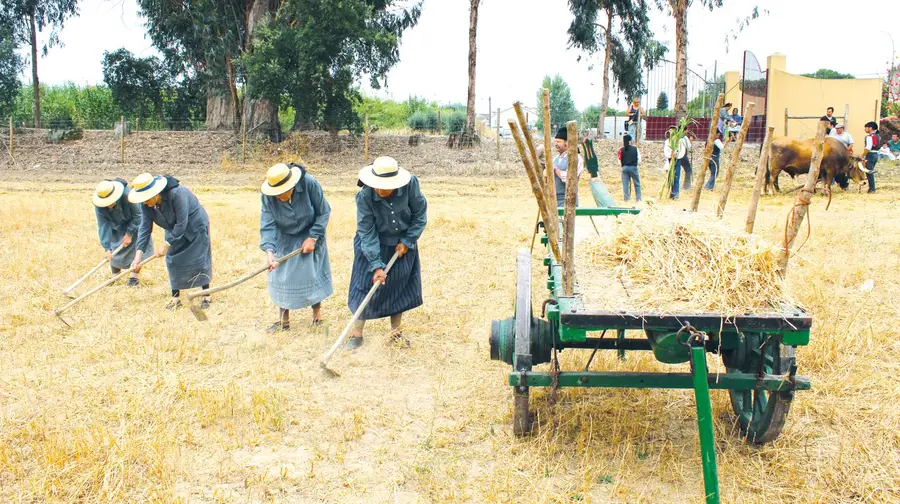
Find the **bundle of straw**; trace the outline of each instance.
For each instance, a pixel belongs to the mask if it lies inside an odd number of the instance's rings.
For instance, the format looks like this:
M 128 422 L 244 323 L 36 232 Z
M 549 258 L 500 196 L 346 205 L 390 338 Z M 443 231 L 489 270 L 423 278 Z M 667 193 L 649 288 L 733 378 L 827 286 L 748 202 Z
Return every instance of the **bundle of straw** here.
M 764 242 L 756 236 L 733 230 L 714 219 L 697 214 L 672 214 L 650 208 L 636 216 L 620 216 L 610 234 L 580 243 L 578 279 L 586 305 L 603 310 L 633 310 L 672 313 L 704 312 L 731 315 L 781 312 L 792 306 L 783 280 L 778 273 L 778 247 Z

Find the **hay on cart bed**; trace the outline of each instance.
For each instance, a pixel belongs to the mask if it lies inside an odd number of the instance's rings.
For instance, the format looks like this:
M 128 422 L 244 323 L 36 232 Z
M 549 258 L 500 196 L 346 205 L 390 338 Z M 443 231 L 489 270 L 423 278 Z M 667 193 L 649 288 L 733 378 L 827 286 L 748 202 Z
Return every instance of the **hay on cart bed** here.
M 593 310 L 608 311 L 637 311 L 671 313 L 720 313 L 726 315 L 736 315 L 748 313 L 782 313 L 796 305 L 789 299 L 784 282 L 777 270 L 778 247 L 745 232 L 729 228 L 719 220 L 698 214 L 670 213 L 656 209 L 649 209 L 636 216 L 626 215 L 604 220 L 598 236 L 581 241 L 576 251 L 576 279 L 586 307 Z

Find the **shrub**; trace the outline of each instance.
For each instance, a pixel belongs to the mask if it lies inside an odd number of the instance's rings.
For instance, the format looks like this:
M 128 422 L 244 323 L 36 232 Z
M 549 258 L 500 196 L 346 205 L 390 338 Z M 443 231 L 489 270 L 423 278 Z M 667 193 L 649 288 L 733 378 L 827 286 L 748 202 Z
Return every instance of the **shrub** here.
M 443 132 L 447 134 L 454 133 L 458 133 L 464 130 L 466 123 L 466 115 L 465 111 L 456 111 L 449 113 L 443 117 L 442 123 Z
M 410 116 L 408 123 L 409 128 L 415 131 L 436 131 L 438 128 L 438 120 L 436 112 L 432 110 L 423 111 L 421 110 L 414 113 Z

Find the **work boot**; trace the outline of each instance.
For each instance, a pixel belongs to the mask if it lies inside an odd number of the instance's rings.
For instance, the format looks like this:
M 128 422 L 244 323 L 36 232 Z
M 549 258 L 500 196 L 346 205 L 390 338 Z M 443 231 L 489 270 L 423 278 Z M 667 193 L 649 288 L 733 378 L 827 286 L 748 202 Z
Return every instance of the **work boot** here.
M 140 285 L 138 279 L 133 277 L 130 277 L 127 282 L 126 285 L 128 287 L 137 287 Z

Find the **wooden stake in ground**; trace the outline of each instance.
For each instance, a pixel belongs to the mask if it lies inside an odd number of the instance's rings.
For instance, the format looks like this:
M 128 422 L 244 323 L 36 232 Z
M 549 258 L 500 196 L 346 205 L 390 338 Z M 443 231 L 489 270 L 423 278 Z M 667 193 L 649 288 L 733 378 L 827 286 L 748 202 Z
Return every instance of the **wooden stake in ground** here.
M 806 216 L 819 174 L 824 150 L 825 131 L 829 125 L 828 121 L 820 121 L 818 127 L 808 175 L 804 187 L 798 192 L 787 223 L 779 266 L 782 276 L 786 275 L 790 250 L 795 241 L 803 221 Z
M 545 168 L 546 184 L 548 188 L 552 188 L 555 197 L 555 187 L 554 172 L 552 164 L 552 139 L 550 108 L 550 92 L 548 88 L 544 88 L 542 92 L 543 112 L 543 119 Z
M 770 156 L 771 143 L 774 132 L 774 127 L 770 125 L 767 129 L 756 173 L 756 178 L 749 206 L 745 230 L 748 234 L 753 232 L 758 205 L 765 179 L 765 175 L 768 170 L 768 160 Z
M 726 171 L 726 177 L 722 187 L 722 191 L 718 205 L 717 212 L 717 217 L 722 218 L 733 181 L 735 171 L 740 158 L 740 153 L 752 122 L 752 113 L 755 106 L 755 102 L 749 102 L 746 107 L 743 123 L 728 167 Z
M 9 122 L 9 153 L 10 157 L 14 162 L 14 129 L 13 120 L 10 115 Z
M 124 164 L 125 162 L 125 127 L 124 116 L 121 116 L 120 123 L 120 128 L 121 150 L 121 163 Z
M 557 226 L 558 219 L 555 214 L 550 216 L 547 203 L 544 199 L 544 194 L 540 186 L 538 179 L 540 175 L 537 169 L 531 165 L 529 157 L 526 152 L 526 148 L 523 141 L 519 135 L 519 128 L 515 121 L 509 118 L 508 122 L 512 136 L 518 150 L 527 175 L 531 184 L 532 190 L 545 223 L 545 227 L 553 254 L 557 262 L 562 263 L 562 255 L 559 247 L 558 224 Z
M 364 127 L 365 127 L 364 132 L 364 145 L 365 163 L 368 164 L 369 158 L 369 125 L 368 116 L 366 113 Z
M 717 128 L 717 115 L 719 111 L 724 103 L 725 93 L 720 93 L 716 102 L 714 116 L 711 120 L 708 136 L 695 180 L 697 183 L 695 184 L 693 198 L 691 204 L 691 211 L 694 212 L 698 211 L 699 202 L 706 175 L 709 162 L 712 154 Z
M 577 121 L 567 121 L 568 165 L 566 176 L 566 182 L 564 208 L 564 252 L 563 271 L 564 291 L 566 296 L 572 296 L 574 292 L 574 250 L 575 212 L 578 189 L 578 129 Z
M 501 111 L 499 107 L 497 109 L 497 116 L 496 139 L 496 146 L 497 160 L 499 163 L 500 159 L 500 115 Z

